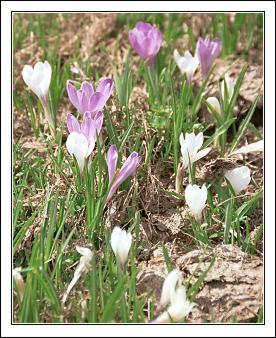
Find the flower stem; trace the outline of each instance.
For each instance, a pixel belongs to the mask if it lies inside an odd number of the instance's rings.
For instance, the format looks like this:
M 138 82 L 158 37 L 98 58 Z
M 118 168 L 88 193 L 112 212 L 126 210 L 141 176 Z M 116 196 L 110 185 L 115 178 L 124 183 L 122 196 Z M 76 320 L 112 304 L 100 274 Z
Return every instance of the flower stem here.
M 55 137 L 56 132 L 56 128 L 55 123 L 52 117 L 51 111 L 50 110 L 48 98 L 42 98 L 41 101 L 48 124 L 50 131 L 53 137 Z

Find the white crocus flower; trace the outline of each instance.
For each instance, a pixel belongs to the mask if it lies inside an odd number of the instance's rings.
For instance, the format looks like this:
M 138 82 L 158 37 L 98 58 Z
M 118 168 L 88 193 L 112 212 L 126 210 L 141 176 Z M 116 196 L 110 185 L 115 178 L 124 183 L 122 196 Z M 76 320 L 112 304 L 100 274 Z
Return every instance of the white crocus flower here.
M 191 164 L 202 158 L 208 154 L 210 152 L 211 148 L 206 148 L 199 151 L 203 144 L 203 134 L 201 131 L 200 133 L 196 135 L 193 133 L 186 133 L 185 135 L 185 140 L 182 133 L 181 132 L 180 139 L 181 150 L 183 162 L 184 168 L 188 168 L 190 159 Z
M 218 115 L 221 115 L 221 109 L 220 104 L 217 98 L 215 97 L 208 97 L 210 98 L 206 98 L 208 99 L 206 100 L 213 109 Z
M 18 290 L 20 299 L 22 300 L 24 293 L 25 286 L 23 278 L 20 272 L 21 272 L 21 268 L 20 267 L 18 268 L 13 269 L 12 274 L 13 274 L 13 278 L 15 282 L 16 286 Z
M 93 143 L 92 137 L 89 144 L 88 140 L 83 134 L 73 131 L 75 132 L 73 132 L 69 134 L 67 139 L 66 144 L 67 149 L 71 156 L 75 155 L 77 161 L 81 172 L 83 170 L 85 158 L 87 158 L 92 152 L 95 146 L 95 139 Z
M 50 64 L 46 61 L 44 63 L 42 62 L 37 62 L 33 69 L 30 65 L 25 65 L 23 69 L 22 74 L 24 80 L 27 85 L 39 98 L 44 100 L 47 97 L 51 79 L 51 74 L 52 72 Z
M 70 292 L 82 274 L 88 272 L 89 268 L 90 268 L 90 264 L 93 254 L 91 250 L 87 248 L 76 246 L 76 250 L 81 254 L 81 257 L 78 265 L 74 273 L 74 276 L 67 288 L 62 300 L 62 301 L 64 305 Z
M 231 99 L 233 95 L 234 89 L 234 85 L 231 79 L 228 74 L 225 74 L 224 80 L 221 83 L 221 92 L 223 100 L 224 100 L 224 95 L 225 97 L 224 90 L 224 85 L 225 87 L 224 82 L 225 82 L 228 93 L 228 101 L 230 102 Z
M 120 229 L 117 225 L 113 230 L 111 236 L 111 241 L 110 241 L 112 249 L 115 255 L 119 260 L 121 265 L 121 267 L 123 267 L 127 260 L 132 241 L 132 235 L 124 230 Z
M 51 80 L 52 71 L 51 66 L 47 61 L 41 62 L 40 61 L 35 64 L 34 68 L 28 65 L 25 65 L 22 72 L 22 76 L 24 81 L 31 90 L 37 95 L 41 102 L 45 113 L 45 115 L 52 133 L 55 134 L 55 124 L 52 118 L 49 105 L 48 94 L 50 84 Z
M 168 308 L 151 323 L 162 323 L 179 322 L 183 321 L 186 316 L 190 313 L 195 303 L 192 303 L 187 299 L 185 287 L 182 284 L 182 278 L 181 274 L 179 270 L 174 270 L 169 273 L 164 282 L 161 295 L 161 301 L 163 295 L 166 295 L 164 299 L 165 303 L 161 304 L 160 300 L 160 305 L 164 306 L 170 304 Z
M 175 291 L 177 284 L 181 284 L 182 282 L 182 276 L 181 272 L 177 269 L 173 270 L 167 275 L 167 276 L 163 284 L 162 290 L 161 292 L 160 305 L 163 307 L 167 306 L 171 301 L 172 296 L 175 292 Z
M 186 187 L 185 192 L 185 199 L 189 207 L 192 214 L 195 218 L 197 222 L 201 222 L 202 218 L 202 212 L 205 206 L 205 205 L 207 198 L 207 189 L 204 183 L 201 189 L 199 186 L 195 185 L 190 185 L 190 184 Z
M 236 194 L 237 194 L 243 190 L 246 189 L 249 184 L 251 179 L 250 174 L 250 169 L 246 166 L 242 166 L 226 172 L 225 175 L 226 178 L 230 183 L 232 187 Z
M 191 53 L 188 51 L 187 50 L 184 54 L 184 56 L 181 56 L 177 50 L 174 50 L 174 58 L 176 63 L 180 70 L 182 74 L 186 73 L 188 83 L 191 83 L 193 75 L 195 72 L 199 64 L 199 60 L 196 54 L 194 57 L 193 57 Z

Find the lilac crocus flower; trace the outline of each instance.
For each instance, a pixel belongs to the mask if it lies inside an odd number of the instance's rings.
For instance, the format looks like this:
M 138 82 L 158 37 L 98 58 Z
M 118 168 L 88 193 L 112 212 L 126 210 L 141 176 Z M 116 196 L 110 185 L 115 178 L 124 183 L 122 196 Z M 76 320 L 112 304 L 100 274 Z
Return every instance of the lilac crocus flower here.
M 67 90 L 68 96 L 71 102 L 80 113 L 83 114 L 87 111 L 91 113 L 91 116 L 93 119 L 97 112 L 101 111 L 106 103 L 112 92 L 114 85 L 113 79 L 108 78 L 101 81 L 97 87 L 95 93 L 92 84 L 86 81 L 81 84 L 80 90 L 77 90 L 70 82 L 70 80 L 67 81 Z
M 219 55 L 223 46 L 218 38 L 216 38 L 212 41 L 208 38 L 203 39 L 199 38 L 197 42 L 196 51 L 196 53 L 199 59 L 201 67 L 202 76 L 204 77 L 206 76 L 214 61 Z
M 110 190 L 107 198 L 107 202 L 109 201 L 116 191 L 122 182 L 126 180 L 130 176 L 134 173 L 138 166 L 141 161 L 142 157 L 136 152 L 132 152 L 123 164 L 119 172 L 116 173 L 116 169 L 118 157 L 117 149 L 115 145 L 111 145 L 107 153 L 107 158 L 106 160 L 108 168 L 109 178 L 109 184 Z
M 154 59 L 160 48 L 163 40 L 162 35 L 158 29 L 150 24 L 139 21 L 136 24 L 135 28 L 129 32 L 128 37 L 129 35 L 129 40 L 132 47 L 140 56 L 140 57 L 148 62 L 149 66 L 152 66 L 154 62 Z
M 80 171 L 84 170 L 83 169 L 85 159 L 91 154 L 94 149 L 96 140 L 97 133 L 99 133 L 102 127 L 103 117 L 102 112 L 98 112 L 95 117 L 95 119 L 92 119 L 90 112 L 85 112 L 83 121 L 80 125 L 78 121 L 72 114 L 68 113 L 67 118 L 67 126 L 70 133 L 67 139 L 66 145 L 69 153 L 75 156 L 79 165 Z

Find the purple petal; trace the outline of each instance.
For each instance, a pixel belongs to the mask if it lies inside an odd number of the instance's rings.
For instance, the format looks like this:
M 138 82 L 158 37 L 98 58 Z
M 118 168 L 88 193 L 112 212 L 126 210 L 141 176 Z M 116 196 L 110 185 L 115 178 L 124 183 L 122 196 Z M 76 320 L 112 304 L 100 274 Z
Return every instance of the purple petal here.
M 146 36 L 150 30 L 151 31 L 154 27 L 151 24 L 142 22 L 143 21 L 138 21 L 136 24 L 135 28 L 136 28 L 140 31 L 142 31 Z
M 81 125 L 81 132 L 87 138 L 88 142 L 90 142 L 92 138 L 95 142 L 96 138 L 96 126 L 95 122 L 90 116 L 90 112 L 85 112 L 84 115 L 83 121 Z
M 80 92 L 78 93 L 79 95 L 79 111 L 82 115 L 83 114 L 87 111 L 89 111 L 88 106 L 88 97 L 87 97 L 85 92 Z
M 67 82 L 67 91 L 69 99 L 73 105 L 74 105 L 76 109 L 79 109 L 79 100 L 76 88 L 69 82 L 69 79 Z
M 100 134 L 102 128 L 103 122 L 103 114 L 100 110 L 95 116 L 94 119 L 96 127 L 97 133 Z
M 103 109 L 105 103 L 105 99 L 104 95 L 98 92 L 96 92 L 90 97 L 88 105 L 88 109 L 87 110 L 91 112 L 91 115 L 93 119 L 95 115 L 98 111 L 99 111 Z
M 142 159 L 138 154 L 137 152 L 132 152 L 124 163 L 114 183 L 113 183 L 107 198 L 108 202 L 120 185 L 125 180 L 134 173 Z
M 91 98 L 90 97 L 94 92 L 94 90 L 92 84 L 90 84 L 90 83 L 86 81 L 82 83 L 81 87 L 81 91 L 82 91 L 86 94 L 87 98 Z
M 97 87 L 96 92 L 100 92 L 104 96 L 105 102 L 106 104 L 106 102 L 110 96 L 112 92 L 114 85 L 113 79 L 107 78 L 103 80 L 102 80 Z
M 75 131 L 76 132 L 80 133 L 80 126 L 78 120 L 70 113 L 68 113 L 67 116 L 67 126 L 68 130 L 70 133 Z
M 115 174 L 116 167 L 117 165 L 118 155 L 116 145 L 111 145 L 107 153 L 107 160 L 106 160 L 108 168 L 109 179 L 109 183 L 110 185 L 112 181 Z

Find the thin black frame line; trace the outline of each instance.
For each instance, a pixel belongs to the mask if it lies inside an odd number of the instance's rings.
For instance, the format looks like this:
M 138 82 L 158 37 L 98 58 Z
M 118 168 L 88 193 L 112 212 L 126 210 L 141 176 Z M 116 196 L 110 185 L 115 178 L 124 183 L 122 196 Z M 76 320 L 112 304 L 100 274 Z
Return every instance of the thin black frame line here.
M 177 11 L 179 12 L 171 11 L 126 11 L 122 12 L 110 11 L 68 11 L 64 12 L 60 11 L 22 11 L 24 12 L 11 11 L 11 55 L 13 56 L 13 13 L 18 14 L 30 13 L 34 14 L 39 13 L 74 13 L 78 14 L 85 13 L 157 13 L 174 13 L 178 14 L 185 13 L 232 13 L 232 11 Z M 265 248 L 265 183 L 264 185 L 265 179 L 264 175 L 265 169 L 265 11 L 234 11 L 237 13 L 263 13 L 263 79 L 264 77 L 263 86 L 263 99 L 264 103 L 263 114 L 263 134 L 264 143 L 263 166 L 264 166 L 263 173 L 263 212 L 264 210 L 263 219 L 264 226 L 263 235 L 263 248 Z M 149 324 L 154 326 L 171 325 L 206 325 L 210 326 L 215 325 L 223 326 L 228 325 L 240 325 L 244 326 L 253 325 L 265 325 L 265 255 L 263 255 L 263 275 L 264 279 L 263 286 L 263 314 L 264 318 L 263 323 L 190 323 L 153 324 Z M 137 325 L 147 325 L 150 323 L 13 323 L 13 306 L 11 308 L 11 325 L 37 326 L 44 325 L 48 326 L 75 325 L 85 326 L 88 325 L 126 325 L 130 326 Z M 13 168 L 13 116 L 11 113 L 11 168 Z M 11 59 L 11 112 L 13 105 L 13 58 L 12 56 Z M 11 277 L 10 275 L 11 285 L 13 284 L 12 269 L 13 264 L 11 267 Z M 11 203 L 11 225 L 12 223 L 13 208 Z M 13 305 L 13 292 L 11 289 L 11 304 Z M 11 249 L 13 244 L 13 239 L 11 233 Z M 13 259 L 12 250 L 11 251 L 11 263 L 13 263 Z M 11 191 L 12 193 L 13 184 L 11 179 Z M 0 287 L 0 296 L 2 291 Z M 1 267 L 1 273 L 2 271 L 2 265 Z M 12 200 L 13 198 L 13 193 L 12 194 Z

